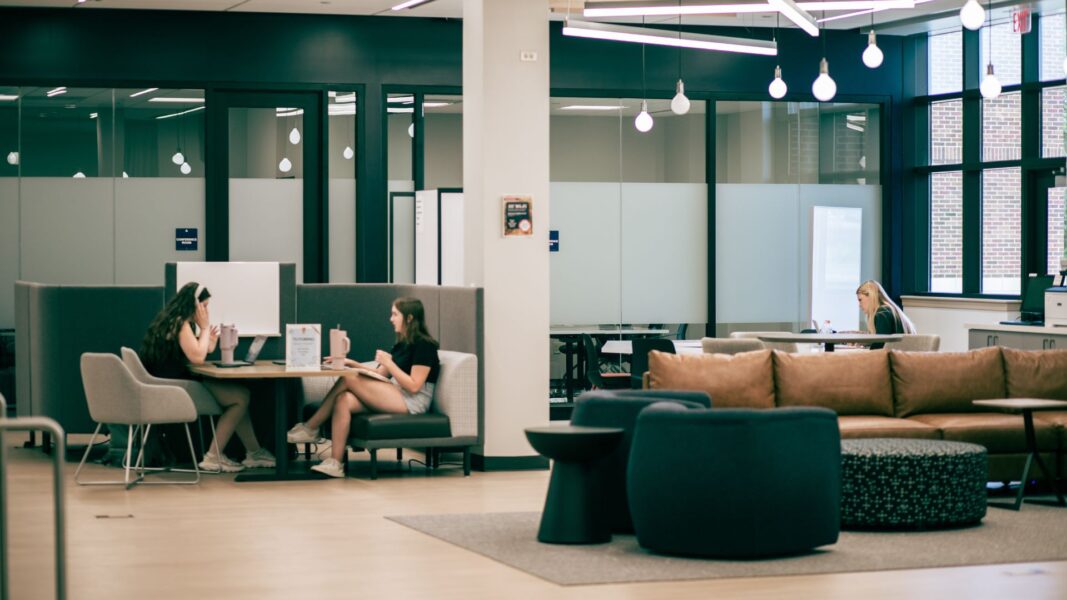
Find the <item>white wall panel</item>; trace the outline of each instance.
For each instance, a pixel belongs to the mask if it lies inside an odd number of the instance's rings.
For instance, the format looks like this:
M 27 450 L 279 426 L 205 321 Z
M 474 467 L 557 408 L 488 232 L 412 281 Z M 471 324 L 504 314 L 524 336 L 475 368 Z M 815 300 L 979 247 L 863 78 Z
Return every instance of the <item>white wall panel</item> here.
M 116 266 L 115 283 L 122 284 L 162 285 L 164 281 L 164 264 L 168 262 L 203 261 L 205 254 L 205 183 L 203 178 L 129 178 L 115 180 L 115 262 Z M 198 232 L 198 247 L 196 251 L 175 251 L 175 232 L 176 228 L 196 228 Z
M 114 181 L 110 178 L 33 177 L 21 179 L 21 278 L 30 281 L 57 284 L 114 284 Z
M 356 215 L 356 180 L 348 178 L 331 178 L 329 182 L 329 283 L 355 283 L 356 259 L 355 223 Z
M 559 252 L 550 253 L 550 320 L 552 324 L 584 324 L 619 323 L 621 319 L 620 201 L 620 183 L 560 183 L 550 183 L 551 202 L 549 214 L 551 230 L 559 230 Z

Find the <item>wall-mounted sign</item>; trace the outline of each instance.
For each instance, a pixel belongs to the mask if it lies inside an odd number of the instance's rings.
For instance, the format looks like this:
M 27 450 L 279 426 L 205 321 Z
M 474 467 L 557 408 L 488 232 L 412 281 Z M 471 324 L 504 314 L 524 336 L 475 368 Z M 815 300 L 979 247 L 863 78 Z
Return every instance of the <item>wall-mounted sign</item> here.
M 1011 13 L 1013 32 L 1020 34 L 1028 34 L 1031 30 L 1031 14 L 1029 6 L 1017 6 L 1013 8 Z
M 175 251 L 194 251 L 198 250 L 198 228 L 176 228 L 175 233 Z
M 550 230 L 549 235 L 549 252 L 559 252 L 559 230 Z
M 529 236 L 533 234 L 532 208 L 532 200 L 530 196 L 508 195 L 503 197 L 503 233 L 504 237 L 513 236 Z

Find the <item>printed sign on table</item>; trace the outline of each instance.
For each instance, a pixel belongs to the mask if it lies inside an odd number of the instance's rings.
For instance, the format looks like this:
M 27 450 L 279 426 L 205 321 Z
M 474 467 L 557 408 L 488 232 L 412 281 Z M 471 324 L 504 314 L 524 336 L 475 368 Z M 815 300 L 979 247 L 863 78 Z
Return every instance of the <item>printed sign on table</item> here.
M 320 370 L 321 362 L 321 324 L 287 324 L 286 329 L 286 370 L 294 370 L 315 371 Z

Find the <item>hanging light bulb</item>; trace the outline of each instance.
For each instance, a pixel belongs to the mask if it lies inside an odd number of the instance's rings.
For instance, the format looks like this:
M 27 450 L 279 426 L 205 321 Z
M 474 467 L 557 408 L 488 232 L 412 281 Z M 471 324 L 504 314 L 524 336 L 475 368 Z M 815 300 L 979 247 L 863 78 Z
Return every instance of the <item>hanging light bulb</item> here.
M 828 63 L 826 58 L 822 58 L 820 64 L 819 70 L 820 74 L 812 84 L 812 94 L 819 100 L 824 102 L 829 101 L 835 96 L 837 89 L 836 82 L 829 76 L 828 69 Z
M 172 156 L 172 162 L 176 165 L 180 165 L 185 162 L 185 158 L 179 148 L 177 152 Z
M 190 174 L 192 170 L 190 165 L 186 162 L 184 162 L 180 167 L 180 172 L 185 175 L 186 175 Z
M 295 126 L 289 133 L 289 140 L 291 144 L 295 145 L 300 143 L 301 139 L 301 135 L 298 129 Z
M 351 160 L 354 156 L 354 151 L 350 146 L 346 146 L 342 153 L 343 157 L 347 160 Z
M 961 8 L 959 15 L 962 25 L 966 28 L 973 31 L 980 29 L 985 20 L 985 11 L 977 0 L 968 0 L 965 5 Z
M 634 124 L 636 129 L 640 132 L 644 133 L 650 131 L 654 124 L 652 116 L 647 112 L 647 101 L 643 100 L 641 106 L 641 110 L 635 119 Z
M 1002 88 L 1001 84 L 995 74 L 993 64 L 987 65 L 987 73 L 980 84 L 980 91 L 982 96 L 987 99 L 995 99 L 1000 95 Z
M 768 91 L 771 97 L 777 99 L 783 98 L 787 92 L 787 86 L 781 76 L 781 70 L 780 66 L 776 66 L 774 74 L 776 75 L 768 87 Z
M 884 55 L 880 48 L 876 45 L 876 35 L 873 29 L 869 32 L 868 41 L 868 45 L 862 55 L 863 63 L 869 68 L 873 69 L 878 67 L 883 63 Z
M 407 132 L 410 138 L 414 138 L 415 132 L 415 130 L 414 123 L 411 123 L 407 129 Z
M 283 158 L 279 163 L 278 167 L 280 171 L 284 173 L 288 173 L 292 169 L 292 165 L 291 161 L 287 158 Z
M 122 178 L 129 178 L 129 176 L 127 172 L 123 171 L 122 174 Z
M 684 82 L 680 78 L 676 85 L 676 94 L 672 99 L 670 105 L 672 112 L 678 115 L 683 115 L 687 114 L 691 107 L 691 103 L 684 93 Z
M 73 178 L 78 178 L 82 179 L 86 178 L 86 175 L 82 172 L 78 171 L 80 172 L 76 172 L 73 176 Z
M 14 166 L 19 164 L 19 152 L 13 151 L 8 154 L 6 159 L 8 164 Z

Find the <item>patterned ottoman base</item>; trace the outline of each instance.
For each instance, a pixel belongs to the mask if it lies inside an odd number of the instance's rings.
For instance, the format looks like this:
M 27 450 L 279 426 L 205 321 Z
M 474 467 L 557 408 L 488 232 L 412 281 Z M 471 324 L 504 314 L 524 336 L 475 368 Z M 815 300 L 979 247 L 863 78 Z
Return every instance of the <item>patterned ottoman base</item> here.
M 842 527 L 857 529 L 884 528 L 929 528 L 955 526 L 977 523 L 986 515 L 986 486 L 988 475 L 987 450 L 976 444 L 931 440 L 906 439 L 842 439 Z

